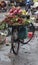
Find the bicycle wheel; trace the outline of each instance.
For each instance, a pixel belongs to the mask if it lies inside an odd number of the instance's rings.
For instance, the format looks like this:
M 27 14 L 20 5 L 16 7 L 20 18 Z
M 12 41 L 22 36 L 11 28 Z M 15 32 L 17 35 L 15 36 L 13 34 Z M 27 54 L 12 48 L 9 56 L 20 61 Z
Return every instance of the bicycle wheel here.
M 12 44 L 13 46 L 13 52 L 16 56 L 18 54 L 19 48 L 19 42 L 16 42 Z
M 11 44 L 12 42 L 11 47 L 11 49 L 15 55 L 17 55 L 19 50 L 19 46 L 20 44 L 18 38 L 16 40 L 15 35 L 16 34 L 17 35 L 15 31 L 12 32 L 14 33 L 11 38 Z
M 31 23 L 27 26 L 28 32 L 27 33 L 27 37 L 25 39 L 21 40 L 18 40 L 23 44 L 28 44 L 28 42 L 30 42 L 34 35 L 35 29 L 34 25 Z M 30 32 L 31 33 L 29 38 L 28 34 Z

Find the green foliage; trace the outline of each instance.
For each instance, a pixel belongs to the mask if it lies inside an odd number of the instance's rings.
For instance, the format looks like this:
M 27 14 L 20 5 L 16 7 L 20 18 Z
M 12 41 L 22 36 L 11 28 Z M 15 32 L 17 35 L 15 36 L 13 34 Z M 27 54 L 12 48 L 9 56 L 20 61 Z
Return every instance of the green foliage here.
M 5 27 L 6 26 L 4 22 L 1 26 L 0 24 L 0 30 L 3 30 Z

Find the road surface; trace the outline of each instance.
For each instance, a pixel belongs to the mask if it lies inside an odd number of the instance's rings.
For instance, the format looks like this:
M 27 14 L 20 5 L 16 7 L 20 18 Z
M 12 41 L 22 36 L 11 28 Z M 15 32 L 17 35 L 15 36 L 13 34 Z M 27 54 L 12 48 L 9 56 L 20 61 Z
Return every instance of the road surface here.
M 28 43 L 30 44 L 24 45 L 20 45 L 19 53 L 16 57 L 13 53 L 9 53 L 10 51 L 10 46 L 11 48 L 10 44 L 12 43 L 9 43 L 9 46 L 4 45 L 6 44 L 0 46 L 0 65 L 38 65 L 38 30 L 35 34 L 34 38 Z M 7 38 L 10 39 L 10 38 L 11 37 Z

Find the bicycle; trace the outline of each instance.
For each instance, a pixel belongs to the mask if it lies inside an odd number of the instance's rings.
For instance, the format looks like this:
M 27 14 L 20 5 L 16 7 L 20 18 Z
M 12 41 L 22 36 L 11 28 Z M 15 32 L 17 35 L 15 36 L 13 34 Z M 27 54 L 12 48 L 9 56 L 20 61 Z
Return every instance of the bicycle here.
M 20 43 L 24 44 L 28 44 L 30 42 L 34 35 L 35 29 L 34 25 L 31 23 L 27 25 L 24 25 L 12 26 L 12 31 L 11 42 L 11 46 L 10 53 L 12 50 L 14 54 L 17 55 L 19 51 L 19 49 Z M 28 36 L 28 32 L 32 33 L 32 36 L 29 38 Z M 25 41 L 24 43 L 24 39 L 26 39 Z

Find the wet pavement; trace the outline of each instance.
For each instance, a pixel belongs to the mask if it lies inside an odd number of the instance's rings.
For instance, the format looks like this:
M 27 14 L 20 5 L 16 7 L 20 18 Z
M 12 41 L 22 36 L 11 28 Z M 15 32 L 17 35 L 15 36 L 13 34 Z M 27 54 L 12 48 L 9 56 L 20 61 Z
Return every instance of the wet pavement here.
M 30 44 L 23 45 L 21 44 L 20 46 L 19 53 L 16 57 L 13 53 L 10 53 L 10 49 L 11 47 L 10 44 L 12 43 L 9 43 L 9 46 L 4 45 L 6 44 L 2 45 L 1 44 L 0 51 L 0 65 L 38 65 L 38 30 L 35 34 L 34 38 L 28 43 Z M 10 40 L 10 37 L 9 38 Z

